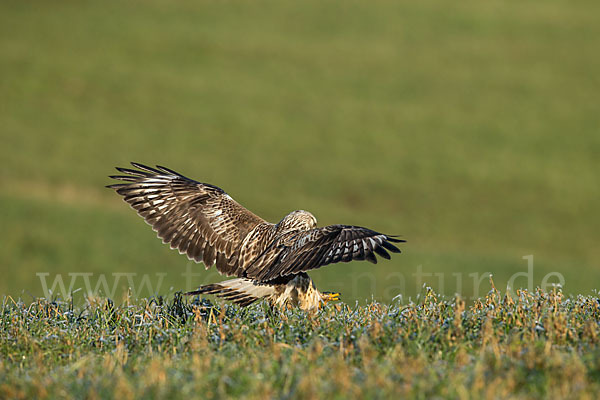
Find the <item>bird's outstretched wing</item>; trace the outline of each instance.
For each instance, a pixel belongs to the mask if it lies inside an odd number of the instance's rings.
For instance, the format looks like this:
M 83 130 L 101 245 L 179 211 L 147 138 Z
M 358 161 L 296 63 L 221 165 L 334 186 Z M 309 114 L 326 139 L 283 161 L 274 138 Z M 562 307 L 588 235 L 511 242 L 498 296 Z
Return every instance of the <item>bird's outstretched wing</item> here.
M 106 186 L 116 190 L 157 233 L 164 243 L 169 243 L 172 249 L 178 249 L 180 253 L 184 253 L 192 260 L 204 263 L 207 269 L 215 263 L 219 272 L 228 275 L 235 273 L 239 261 L 241 244 L 247 234 L 260 224 L 271 225 L 242 206 L 234 200 L 221 189 L 215 186 L 195 181 L 167 168 L 159 166 L 153 168 L 137 163 L 131 164 L 138 169 L 116 168 L 124 174 L 110 177 L 127 183 Z
M 246 271 L 246 277 L 264 282 L 314 269 L 330 264 L 340 262 L 348 262 L 354 260 L 366 260 L 377 264 L 376 254 L 386 259 L 390 259 L 389 251 L 396 253 L 401 251 L 391 242 L 406 242 L 404 240 L 377 232 L 366 228 L 346 225 L 332 225 L 301 232 L 293 233 L 275 243 L 249 266 Z

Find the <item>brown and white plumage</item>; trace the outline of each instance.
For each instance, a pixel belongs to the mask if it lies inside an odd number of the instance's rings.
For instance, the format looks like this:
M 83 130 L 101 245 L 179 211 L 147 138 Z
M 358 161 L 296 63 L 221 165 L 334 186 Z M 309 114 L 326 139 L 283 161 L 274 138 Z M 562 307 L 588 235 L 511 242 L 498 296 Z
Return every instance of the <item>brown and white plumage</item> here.
M 332 225 L 318 228 L 315 217 L 307 211 L 293 211 L 276 224 L 270 223 L 257 216 L 239 204 L 220 188 L 209 184 L 197 182 L 167 168 L 159 166 L 154 168 L 136 163 L 131 164 L 137 169 L 117 168 L 123 174 L 110 177 L 125 182 L 107 186 L 116 190 L 157 233 L 164 242 L 196 262 L 202 261 L 207 269 L 214 265 L 221 274 L 238 278 L 216 284 L 204 286 L 189 294 L 215 294 L 245 306 L 261 298 L 266 298 L 276 305 L 295 304 L 304 309 L 317 308 L 322 300 L 332 298 L 319 292 L 305 272 L 333 263 L 366 260 L 376 264 L 376 254 L 389 260 L 389 252 L 401 252 L 392 242 L 404 242 L 404 240 L 361 227 L 344 225 Z

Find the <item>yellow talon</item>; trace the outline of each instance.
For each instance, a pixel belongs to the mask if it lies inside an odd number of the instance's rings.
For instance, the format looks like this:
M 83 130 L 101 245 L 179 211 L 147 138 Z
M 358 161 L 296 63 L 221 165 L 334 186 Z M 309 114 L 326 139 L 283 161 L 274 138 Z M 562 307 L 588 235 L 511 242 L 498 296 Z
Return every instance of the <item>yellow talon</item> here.
M 324 303 L 326 303 L 330 301 L 339 301 L 340 299 L 340 293 L 323 293 L 323 299 Z

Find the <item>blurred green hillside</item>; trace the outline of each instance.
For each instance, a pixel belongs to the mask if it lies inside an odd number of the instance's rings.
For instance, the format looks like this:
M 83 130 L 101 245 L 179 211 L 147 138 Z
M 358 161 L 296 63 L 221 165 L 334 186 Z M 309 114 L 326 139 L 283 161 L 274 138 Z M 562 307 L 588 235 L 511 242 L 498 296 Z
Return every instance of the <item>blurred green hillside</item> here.
M 540 285 L 546 273 L 557 272 L 564 276 L 566 293 L 591 293 L 600 283 L 600 167 L 600 3 L 596 1 L 449 2 L 429 1 L 145 1 L 4 1 L 0 6 L 0 154 L 1 294 L 25 297 L 43 295 L 40 273 L 51 283 L 56 277 L 77 278 L 73 288 L 83 287 L 83 273 L 95 286 L 102 273 L 112 286 L 115 273 L 138 273 L 131 279 L 141 281 L 144 273 L 156 285 L 163 272 L 159 295 L 220 279 L 214 270 L 206 271 L 160 243 L 150 228 L 113 192 L 104 188 L 114 167 L 133 161 L 164 165 L 193 178 L 219 186 L 252 211 L 275 223 L 293 209 L 310 209 L 321 225 L 340 223 L 361 225 L 407 238 L 402 254 L 375 266 L 362 262 L 327 267 L 312 274 L 320 289 L 342 291 L 343 301 L 415 296 L 424 281 L 448 296 L 458 291 L 465 297 L 490 290 L 483 273 L 492 272 L 497 286 L 503 287 L 514 273 L 527 271 L 526 255 L 534 255 L 533 285 Z M 189 269 L 202 274 L 191 279 L 181 276 Z M 524 287 L 529 282 L 521 276 L 514 284 Z M 124 277 L 118 284 L 121 291 L 127 287 Z M 482 281 L 479 293 L 472 280 Z

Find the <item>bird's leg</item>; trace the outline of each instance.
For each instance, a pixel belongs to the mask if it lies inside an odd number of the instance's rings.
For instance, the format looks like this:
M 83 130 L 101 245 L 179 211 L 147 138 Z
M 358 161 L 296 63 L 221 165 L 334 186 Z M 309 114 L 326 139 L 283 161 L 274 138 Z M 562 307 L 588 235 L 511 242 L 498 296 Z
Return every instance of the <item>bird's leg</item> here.
M 328 292 L 322 292 L 321 295 L 322 300 L 325 306 L 329 301 L 336 301 L 340 300 L 340 293 Z

